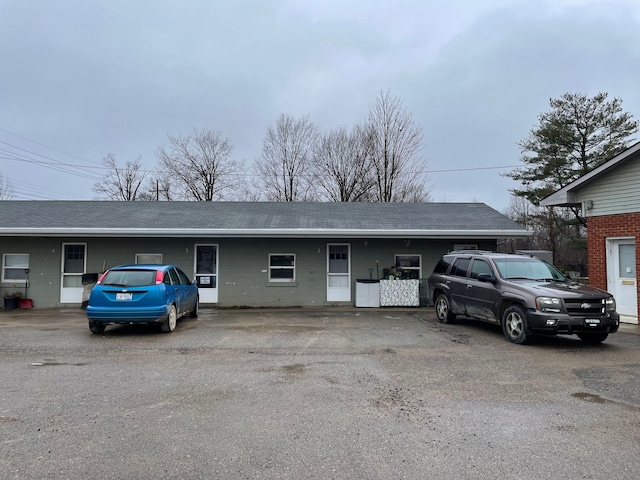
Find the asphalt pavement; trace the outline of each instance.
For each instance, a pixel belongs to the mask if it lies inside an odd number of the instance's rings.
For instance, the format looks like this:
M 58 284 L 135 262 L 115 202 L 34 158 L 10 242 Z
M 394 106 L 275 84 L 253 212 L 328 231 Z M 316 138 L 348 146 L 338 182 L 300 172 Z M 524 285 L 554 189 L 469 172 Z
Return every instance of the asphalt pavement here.
M 454 324 L 438 324 L 431 308 L 395 309 L 318 308 L 312 309 L 201 309 L 198 319 L 182 319 L 172 334 L 141 326 L 109 326 L 103 334 L 90 334 L 82 309 L 0 311 L 0 479 L 193 479 L 541 479 L 636 479 L 640 470 L 640 326 L 625 325 L 599 346 L 584 345 L 574 336 L 544 337 L 530 347 L 508 344 L 498 327 L 460 318 Z

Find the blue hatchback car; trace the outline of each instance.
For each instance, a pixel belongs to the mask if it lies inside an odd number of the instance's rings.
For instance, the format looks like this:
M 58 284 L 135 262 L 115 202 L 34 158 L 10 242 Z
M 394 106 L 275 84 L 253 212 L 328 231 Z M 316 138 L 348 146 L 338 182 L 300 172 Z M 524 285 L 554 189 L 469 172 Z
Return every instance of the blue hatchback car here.
M 105 272 L 91 291 L 86 311 L 90 331 L 94 333 L 102 333 L 108 324 L 144 324 L 159 323 L 163 332 L 174 332 L 178 319 L 186 315 L 197 317 L 199 300 L 197 287 L 180 268 L 174 265 L 134 264 L 114 267 Z

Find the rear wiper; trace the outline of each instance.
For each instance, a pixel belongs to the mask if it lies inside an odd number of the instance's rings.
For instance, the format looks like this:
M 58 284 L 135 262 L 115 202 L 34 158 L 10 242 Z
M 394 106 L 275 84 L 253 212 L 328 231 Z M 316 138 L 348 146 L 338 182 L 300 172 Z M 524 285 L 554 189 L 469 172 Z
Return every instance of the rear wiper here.
M 108 286 L 124 287 L 128 286 L 124 284 L 112 283 L 104 283 L 101 285 Z

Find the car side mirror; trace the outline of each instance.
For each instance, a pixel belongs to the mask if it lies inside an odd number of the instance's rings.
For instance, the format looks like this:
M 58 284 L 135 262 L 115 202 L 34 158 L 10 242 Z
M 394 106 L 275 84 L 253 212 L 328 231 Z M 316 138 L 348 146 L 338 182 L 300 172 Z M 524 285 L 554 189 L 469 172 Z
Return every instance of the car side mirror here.
M 495 282 L 495 278 L 494 276 L 489 274 L 484 273 L 478 275 L 477 279 L 482 282 L 494 283 Z

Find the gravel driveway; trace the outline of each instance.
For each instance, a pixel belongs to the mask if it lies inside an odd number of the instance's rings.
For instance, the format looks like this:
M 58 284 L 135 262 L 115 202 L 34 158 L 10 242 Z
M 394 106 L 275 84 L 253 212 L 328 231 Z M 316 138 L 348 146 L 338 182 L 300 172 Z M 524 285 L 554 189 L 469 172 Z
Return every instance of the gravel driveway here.
M 627 325 L 600 346 L 586 346 L 575 337 L 544 337 L 531 347 L 508 344 L 498 327 L 462 319 L 451 325 L 438 324 L 431 309 L 331 309 L 201 310 L 199 318 L 182 320 L 172 335 L 141 326 L 109 326 L 103 335 L 90 334 L 83 311 L 75 309 L 0 311 L 0 479 L 172 478 L 253 479 L 486 479 L 636 479 L 640 470 L 640 327 Z

